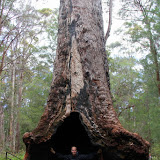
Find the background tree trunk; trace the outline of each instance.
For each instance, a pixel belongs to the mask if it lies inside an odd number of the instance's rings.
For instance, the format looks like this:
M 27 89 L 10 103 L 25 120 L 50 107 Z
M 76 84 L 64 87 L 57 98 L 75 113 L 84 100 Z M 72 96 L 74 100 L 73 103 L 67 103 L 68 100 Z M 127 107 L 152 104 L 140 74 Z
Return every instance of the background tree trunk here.
M 16 152 L 18 153 L 20 149 L 20 109 L 22 104 L 22 100 L 23 84 L 24 65 L 23 61 L 24 63 L 24 57 L 20 56 L 20 60 L 19 61 L 20 65 L 19 70 L 20 73 L 19 74 L 20 80 L 19 78 L 19 83 L 18 98 L 17 112 L 17 116 L 16 131 Z
M 15 69 L 16 71 L 15 65 L 15 61 L 13 61 L 14 57 L 13 59 L 14 56 L 12 56 L 12 62 L 13 60 L 12 65 L 11 73 L 12 71 L 11 76 L 12 74 L 11 79 L 11 83 L 12 87 L 11 94 L 11 101 L 10 116 L 10 120 L 9 124 L 10 122 L 9 128 L 10 126 L 9 131 L 9 145 L 11 146 L 9 146 L 12 151 L 14 152 L 15 150 L 15 126 L 14 121 L 15 123 L 14 119 L 15 107 Z
M 1 106 L 1 101 L 0 104 L 0 153 L 4 148 L 5 137 L 4 126 L 4 112 L 2 104 Z M 0 99 L 1 99 L 1 98 L 0 97 Z
M 149 41 L 150 51 L 153 56 L 154 61 L 155 71 L 157 87 L 159 95 L 160 97 L 160 72 L 158 60 L 158 53 L 157 48 L 155 44 L 155 40 L 154 40 L 151 28 L 152 28 L 151 25 L 151 20 L 149 20 L 149 17 L 147 12 L 145 8 L 142 4 L 141 0 L 135 0 L 134 2 L 135 4 L 140 10 L 141 11 L 144 18 L 144 22 L 148 30 L 148 37 Z
M 105 44 L 106 44 L 108 39 L 110 35 L 112 23 L 112 19 L 113 7 L 113 0 L 109 0 L 109 18 L 108 27 L 105 37 Z
M 108 70 L 105 70 L 108 66 L 106 57 L 102 15 L 102 11 L 101 0 L 61 0 L 59 18 L 58 43 L 57 54 L 55 62 L 53 80 L 45 111 L 36 129 L 29 133 L 25 133 L 23 139 L 26 146 L 26 153 L 24 158 L 25 160 L 38 159 L 50 159 L 50 147 L 54 147 L 58 151 L 60 146 L 57 145 L 68 143 L 68 147 L 71 145 L 76 143 L 70 136 L 76 129 L 77 124 L 86 130 L 79 136 L 79 132 L 76 133 L 75 139 L 81 139 L 79 148 L 84 148 L 80 145 L 85 145 L 85 137 L 88 142 L 88 151 L 91 147 L 94 151 L 101 147 L 103 151 L 100 159 L 118 160 L 125 159 L 135 160 L 139 159 L 144 160 L 148 160 L 149 143 L 141 138 L 140 136 L 135 133 L 131 133 L 122 127 L 113 108 L 109 85 Z M 62 140 L 60 133 L 62 133 L 64 139 Z M 80 120 L 82 125 L 80 125 L 78 120 Z M 61 145 L 61 150 L 63 153 L 63 149 Z M 85 135 L 83 139 L 83 134 Z

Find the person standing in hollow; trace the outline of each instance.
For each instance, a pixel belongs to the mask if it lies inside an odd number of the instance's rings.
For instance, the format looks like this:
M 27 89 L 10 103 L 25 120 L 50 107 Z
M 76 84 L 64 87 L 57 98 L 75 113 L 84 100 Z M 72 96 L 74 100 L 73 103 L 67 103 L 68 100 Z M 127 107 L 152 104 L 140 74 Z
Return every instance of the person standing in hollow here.
M 79 154 L 77 150 L 77 147 L 73 146 L 71 148 L 71 154 L 67 155 L 59 154 L 61 153 L 56 153 L 53 148 L 51 148 L 51 152 L 59 159 L 68 160 L 91 160 L 98 156 L 98 154 L 100 154 L 102 152 L 100 148 L 98 151 L 99 152 L 96 152 L 88 154 Z

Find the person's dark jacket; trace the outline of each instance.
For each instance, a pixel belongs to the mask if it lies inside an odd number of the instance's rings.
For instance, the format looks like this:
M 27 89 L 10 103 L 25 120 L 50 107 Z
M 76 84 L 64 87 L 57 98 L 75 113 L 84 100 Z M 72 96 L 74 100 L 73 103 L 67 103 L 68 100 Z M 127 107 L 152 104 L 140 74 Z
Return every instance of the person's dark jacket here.
M 71 154 L 67 155 L 63 155 L 59 153 L 56 153 L 55 155 L 58 159 L 65 160 L 90 160 L 94 159 L 97 155 L 96 153 L 84 154 L 78 154 L 78 153 L 74 156 Z

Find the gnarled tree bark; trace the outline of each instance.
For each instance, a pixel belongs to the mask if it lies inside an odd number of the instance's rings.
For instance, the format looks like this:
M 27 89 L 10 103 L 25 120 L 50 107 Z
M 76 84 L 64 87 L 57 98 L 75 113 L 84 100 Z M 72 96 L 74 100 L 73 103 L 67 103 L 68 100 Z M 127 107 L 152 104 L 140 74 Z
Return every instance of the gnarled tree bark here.
M 57 151 L 61 151 L 62 153 L 66 153 L 64 147 L 69 147 L 69 145 L 79 145 L 79 148 L 83 151 L 84 146 L 86 151 L 95 150 L 98 148 L 102 149 L 101 159 L 118 160 L 148 160 L 149 143 L 141 138 L 137 133 L 131 133 L 122 127 L 113 108 L 109 85 L 108 67 L 105 50 L 105 44 L 103 28 L 102 11 L 101 0 L 61 0 L 60 4 L 59 17 L 58 42 L 57 54 L 55 62 L 53 80 L 45 111 L 36 129 L 29 133 L 25 133 L 23 139 L 26 146 L 26 152 L 24 160 L 39 159 L 50 159 L 50 148 L 53 147 Z M 74 136 L 73 139 L 70 135 Z

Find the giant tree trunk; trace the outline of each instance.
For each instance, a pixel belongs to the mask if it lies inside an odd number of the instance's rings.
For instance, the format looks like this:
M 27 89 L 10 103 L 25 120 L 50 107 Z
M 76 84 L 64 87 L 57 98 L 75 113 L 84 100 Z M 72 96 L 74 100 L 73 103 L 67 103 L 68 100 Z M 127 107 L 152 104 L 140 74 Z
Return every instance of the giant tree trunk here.
M 58 43 L 57 54 L 55 62 L 53 80 L 45 111 L 36 129 L 29 133 L 25 133 L 23 139 L 26 146 L 26 152 L 24 160 L 46 160 L 51 158 L 50 148 L 52 147 L 57 151 L 65 154 L 68 153 L 71 146 L 76 145 L 81 152 L 87 153 L 102 148 L 101 160 L 119 160 L 123 159 L 128 160 L 148 160 L 149 145 L 147 141 L 143 140 L 140 136 L 135 133 L 131 133 L 122 127 L 113 108 L 111 96 L 109 88 L 109 80 L 107 67 L 107 63 L 105 55 L 105 49 L 103 27 L 102 15 L 101 0 L 61 0 L 59 18 Z

